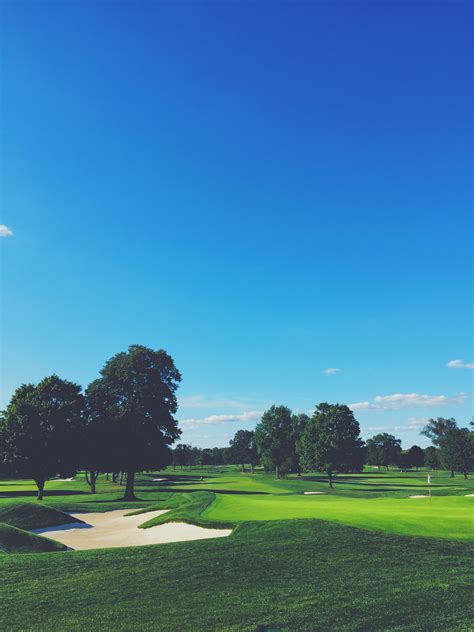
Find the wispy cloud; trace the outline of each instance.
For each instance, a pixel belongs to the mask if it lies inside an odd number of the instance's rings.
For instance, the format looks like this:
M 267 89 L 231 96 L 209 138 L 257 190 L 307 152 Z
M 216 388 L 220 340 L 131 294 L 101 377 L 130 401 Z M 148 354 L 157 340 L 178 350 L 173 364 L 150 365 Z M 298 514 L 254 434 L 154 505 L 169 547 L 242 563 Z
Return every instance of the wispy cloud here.
M 225 408 L 232 408 L 244 411 L 255 406 L 255 404 L 250 404 L 242 400 L 235 399 L 222 396 L 208 396 L 200 394 L 185 396 L 178 399 L 180 408 L 202 409 Z
M 13 235 L 13 231 L 7 226 L 4 224 L 0 224 L 0 237 L 6 237 L 11 236 Z
M 223 423 L 239 421 L 242 422 L 247 422 L 256 420 L 261 418 L 263 411 L 249 411 L 238 414 L 228 414 L 212 415 L 201 418 L 190 418 L 179 421 L 179 424 L 186 429 L 190 429 L 197 428 L 204 425 L 218 425 Z
M 357 402 L 348 405 L 353 410 L 398 410 L 404 408 L 413 406 L 430 407 L 440 406 L 448 404 L 461 404 L 465 402 L 467 398 L 467 394 L 462 392 L 453 396 L 439 395 L 429 395 L 414 393 L 404 394 L 398 393 L 385 396 L 376 396 L 373 400 Z
M 457 359 L 450 361 L 447 363 L 447 367 L 451 368 L 462 369 L 474 369 L 474 363 L 467 363 L 460 359 Z
M 340 372 L 341 370 L 340 368 L 332 367 L 328 367 L 330 368 L 326 368 L 322 371 L 327 375 L 332 375 Z

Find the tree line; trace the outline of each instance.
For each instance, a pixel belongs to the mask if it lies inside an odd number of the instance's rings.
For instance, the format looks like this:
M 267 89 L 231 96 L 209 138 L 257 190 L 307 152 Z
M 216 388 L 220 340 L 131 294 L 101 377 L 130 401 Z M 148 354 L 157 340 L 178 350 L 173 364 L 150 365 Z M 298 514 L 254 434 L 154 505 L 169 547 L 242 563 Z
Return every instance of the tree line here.
M 325 472 L 331 488 L 335 473 L 361 472 L 365 464 L 388 468 L 391 464 L 404 469 L 425 465 L 433 469 L 440 467 L 466 474 L 474 467 L 474 433 L 466 428 L 459 428 L 454 419 L 431 418 L 421 433 L 431 439 L 433 445 L 423 450 L 415 445 L 405 452 L 401 448 L 401 441 L 388 433 L 377 434 L 365 443 L 360 436 L 360 426 L 349 406 L 323 402 L 316 406 L 312 415 L 294 414 L 289 407 L 274 405 L 264 412 L 254 431 L 239 430 L 226 448 L 195 448 L 183 443 L 171 448 L 181 435 L 175 415 L 177 411 L 176 391 L 182 378 L 170 355 L 164 351 L 133 344 L 127 351 L 116 354 L 106 362 L 99 375 L 83 392 L 79 385 L 52 375 L 35 384 L 22 384 L 14 393 L 6 409 L 0 415 L 0 469 L 4 474 L 34 479 L 38 489 L 38 499 L 42 499 L 46 480 L 54 476 L 70 476 L 80 470 L 85 470 L 87 483 L 94 494 L 99 473 L 125 474 L 126 484 L 124 500 L 134 500 L 134 481 L 137 472 L 162 469 L 171 464 L 178 466 L 239 464 L 243 470 L 248 463 L 253 471 L 258 464 L 278 478 L 286 478 L 288 474 L 314 471 Z

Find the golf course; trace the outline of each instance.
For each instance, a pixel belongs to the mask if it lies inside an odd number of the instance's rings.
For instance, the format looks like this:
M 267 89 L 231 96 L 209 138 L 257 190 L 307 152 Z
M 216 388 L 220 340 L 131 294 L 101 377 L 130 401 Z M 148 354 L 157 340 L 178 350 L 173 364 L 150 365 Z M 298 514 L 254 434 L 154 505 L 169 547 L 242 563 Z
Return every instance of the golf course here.
M 172 468 L 136 476 L 137 501 L 124 503 L 122 486 L 100 475 L 95 496 L 90 494 L 82 472 L 70 480 L 48 480 L 43 503 L 36 501 L 34 481 L 6 479 L 0 481 L 0 552 L 1 598 L 0 625 L 1 629 L 28 629 L 34 620 L 36 629 L 82 629 L 205 630 L 469 630 L 474 617 L 474 609 L 469 594 L 474 577 L 474 482 L 442 471 L 434 472 L 428 488 L 426 471 L 404 472 L 366 467 L 362 473 L 336 476 L 332 490 L 318 472 L 278 480 L 262 470 L 240 472 L 237 466 Z M 84 525 L 88 516 L 117 514 L 111 524 L 117 537 L 122 529 L 150 534 L 167 528 L 163 541 L 157 535 L 150 546 L 138 546 L 140 538 L 130 539 L 128 545 L 94 545 L 94 525 Z M 69 550 L 51 535 L 77 532 L 93 539 L 89 550 Z M 179 536 L 182 525 L 209 533 L 203 540 L 200 532 Z

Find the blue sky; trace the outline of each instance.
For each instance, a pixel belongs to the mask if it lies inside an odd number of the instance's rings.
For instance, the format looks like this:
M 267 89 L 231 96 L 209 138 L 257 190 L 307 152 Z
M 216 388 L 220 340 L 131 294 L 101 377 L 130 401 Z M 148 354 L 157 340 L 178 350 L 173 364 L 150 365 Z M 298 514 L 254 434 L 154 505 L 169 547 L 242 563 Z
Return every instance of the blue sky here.
M 252 428 L 266 406 L 283 402 L 296 411 L 309 411 L 320 401 L 351 403 L 366 437 L 384 429 L 402 438 L 404 446 L 427 444 L 418 431 L 428 416 L 453 416 L 466 425 L 472 414 L 473 339 L 472 332 L 472 3 L 388 2 L 239 3 L 185 2 L 26 2 L 3 2 L 1 23 L 2 117 L 0 248 L 2 275 L 2 407 L 19 384 L 54 372 L 87 386 L 108 357 L 136 342 L 169 351 L 183 375 L 179 412 L 184 440 L 200 446 L 225 445 L 239 427 Z

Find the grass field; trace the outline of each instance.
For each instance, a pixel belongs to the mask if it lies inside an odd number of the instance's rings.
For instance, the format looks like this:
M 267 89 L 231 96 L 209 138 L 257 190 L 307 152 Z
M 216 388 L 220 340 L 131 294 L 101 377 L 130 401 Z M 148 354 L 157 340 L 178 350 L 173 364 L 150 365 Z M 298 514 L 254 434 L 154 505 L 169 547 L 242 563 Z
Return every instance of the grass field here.
M 236 526 L 233 535 L 223 539 L 110 550 L 0 555 L 0 629 L 41 629 L 48 630 L 113 628 L 123 630 L 253 630 L 265 625 L 284 630 L 470 630 L 474 612 L 469 590 L 473 583 L 474 541 L 474 504 L 474 483 L 461 477 L 450 479 L 448 473 L 434 473 L 431 499 L 409 499 L 410 495 L 427 495 L 426 472 L 381 472 L 369 470 L 360 475 L 339 476 L 332 491 L 319 474 L 278 481 L 263 472 L 241 474 L 233 467 L 170 470 L 138 476 L 137 503 L 122 503 L 120 486 L 100 477 L 96 496 L 90 494 L 81 474 L 73 481 L 48 483 L 42 509 L 38 512 L 25 503 L 41 504 L 34 500 L 35 488 L 31 481 L 0 480 L 0 522 L 14 522 L 22 528 L 39 528 L 38 520 L 57 519 L 47 509 L 67 511 L 104 511 L 120 508 L 166 508 L 172 511 L 148 522 L 144 513 L 144 528 L 166 521 L 184 521 L 207 526 Z M 325 495 L 305 496 L 303 491 L 325 491 Z

